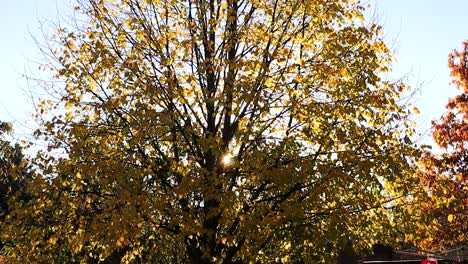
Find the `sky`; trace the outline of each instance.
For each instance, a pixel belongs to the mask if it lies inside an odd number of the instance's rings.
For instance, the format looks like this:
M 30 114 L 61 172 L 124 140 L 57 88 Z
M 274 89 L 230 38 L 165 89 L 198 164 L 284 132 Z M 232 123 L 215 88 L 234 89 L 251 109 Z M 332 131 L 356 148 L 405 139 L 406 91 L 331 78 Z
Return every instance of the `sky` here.
M 0 121 L 5 121 L 12 122 L 14 129 L 14 135 L 18 139 L 24 139 L 25 136 L 31 135 L 35 126 L 32 116 L 34 109 L 30 94 L 30 90 L 34 92 L 33 84 L 27 82 L 23 75 L 38 71 L 38 62 L 42 60 L 41 54 L 33 38 L 40 39 L 41 33 L 41 24 L 46 20 L 56 20 L 57 16 L 69 0 L 15 0 L 13 1 L 5 1 L 0 8 L 0 35 L 2 39 L 0 43 Z
M 366 0 L 372 4 L 371 9 L 378 21 L 383 26 L 387 43 L 395 50 L 397 60 L 389 77 L 397 79 L 405 76 L 408 84 L 417 89 L 413 99 L 421 114 L 415 118 L 420 133 L 428 132 L 431 120 L 436 119 L 444 113 L 447 99 L 459 93 L 454 86 L 449 85 L 450 79 L 447 64 L 447 56 L 454 49 L 459 49 L 463 40 L 468 40 L 468 0 Z M 34 87 L 26 81 L 23 75 L 37 70 L 37 62 L 41 57 L 39 50 L 31 36 L 41 36 L 39 21 L 46 19 L 53 20 L 67 12 L 65 6 L 69 5 L 69 0 L 17 0 L 4 2 L 0 8 L 0 35 L 2 39 L 0 43 L 0 120 L 12 122 L 15 130 L 16 138 L 22 138 L 31 134 L 34 124 L 32 117 L 34 110 L 28 91 L 34 91 Z M 426 136 L 424 140 L 430 140 L 430 136 Z
M 415 118 L 419 132 L 430 132 L 431 120 L 437 119 L 446 112 L 445 108 L 448 98 L 461 93 L 453 85 L 449 85 L 450 80 L 450 73 L 448 67 L 448 54 L 455 49 L 461 49 L 463 40 L 468 40 L 468 0 L 374 0 L 372 9 L 376 11 L 378 20 L 386 32 L 385 36 L 388 44 L 395 49 L 397 61 L 393 65 L 392 78 L 407 76 L 407 83 L 415 89 L 414 100 L 415 104 L 419 109 L 421 114 Z M 422 140 L 431 140 L 429 133 Z

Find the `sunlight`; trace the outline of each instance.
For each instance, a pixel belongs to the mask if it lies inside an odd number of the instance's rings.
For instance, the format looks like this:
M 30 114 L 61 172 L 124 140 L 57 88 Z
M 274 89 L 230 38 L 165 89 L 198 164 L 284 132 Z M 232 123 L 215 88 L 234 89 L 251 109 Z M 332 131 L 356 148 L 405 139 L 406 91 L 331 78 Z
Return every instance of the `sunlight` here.
M 232 157 L 231 154 L 227 153 L 229 154 L 224 155 L 222 159 L 222 161 L 225 166 L 230 165 L 232 161 Z

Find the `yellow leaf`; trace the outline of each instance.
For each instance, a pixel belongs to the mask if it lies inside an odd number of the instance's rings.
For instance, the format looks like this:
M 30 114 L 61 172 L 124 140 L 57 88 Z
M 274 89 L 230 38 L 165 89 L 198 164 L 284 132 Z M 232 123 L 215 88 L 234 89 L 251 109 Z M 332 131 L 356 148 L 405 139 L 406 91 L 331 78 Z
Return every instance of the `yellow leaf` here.
M 65 109 L 68 110 L 74 105 L 72 103 L 68 101 L 68 102 L 65 103 Z
M 124 236 L 120 236 L 120 237 L 117 241 L 116 245 L 118 246 L 116 247 L 120 247 L 126 244 L 126 240 Z
M 347 76 L 347 70 L 344 68 L 343 67 L 340 71 L 340 75 L 344 77 Z
M 51 245 L 55 245 L 57 240 L 57 238 L 53 236 L 50 238 L 49 237 L 48 243 Z
M 303 59 L 301 59 L 303 58 L 299 59 L 298 64 L 302 67 L 306 66 L 305 65 L 305 63 Z
M 452 223 L 454 216 L 453 214 L 449 214 L 447 217 L 447 219 L 450 223 L 451 221 Z
M 136 34 L 137 40 L 142 41 L 146 38 L 145 37 L 144 32 L 140 31 L 137 31 Z

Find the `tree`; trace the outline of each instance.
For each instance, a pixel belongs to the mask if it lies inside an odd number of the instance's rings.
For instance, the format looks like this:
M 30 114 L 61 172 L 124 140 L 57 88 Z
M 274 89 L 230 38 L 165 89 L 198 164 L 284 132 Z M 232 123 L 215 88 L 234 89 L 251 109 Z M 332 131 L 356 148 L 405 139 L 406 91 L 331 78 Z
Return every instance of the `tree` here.
M 433 249 L 437 249 L 460 245 L 466 245 L 468 229 L 468 192 L 467 188 L 468 174 L 468 88 L 468 41 L 464 41 L 462 51 L 455 51 L 450 54 L 448 64 L 453 78 L 452 83 L 463 92 L 454 98 L 450 99 L 446 107 L 448 111 L 438 122 L 433 121 L 433 139 L 443 151 L 440 155 L 426 152 L 421 161 L 422 168 L 421 175 L 422 183 L 428 193 L 421 200 L 418 211 L 425 216 L 429 224 L 419 228 L 421 234 L 424 234 L 419 242 L 422 247 Z
M 22 149 L 18 143 L 13 145 L 5 139 L 5 134 L 11 133 L 12 129 L 10 124 L 5 122 L 0 122 L 0 253 L 8 249 L 6 248 L 13 246 L 12 238 L 6 236 L 3 227 L 4 222 L 8 215 L 15 210 L 15 204 L 29 200 L 30 196 L 27 191 L 27 185 L 28 181 L 32 176 L 32 169 L 22 153 Z
M 353 1 L 213 0 L 207 1 L 153 0 L 78 1 L 76 21 L 67 27 L 59 26 L 46 54 L 52 59 L 45 67 L 57 78 L 49 92 L 57 91 L 55 99 L 41 101 L 39 112 L 44 120 L 36 135 L 49 143 L 49 150 L 38 154 L 37 164 L 45 176 L 35 184 L 39 196 L 29 207 L 25 207 L 16 232 L 25 238 L 17 248 L 19 257 L 33 261 L 53 262 L 50 257 L 55 251 L 65 252 L 70 261 L 102 261 L 110 257 L 124 261 L 144 262 L 239 263 L 249 262 L 328 261 L 335 260 L 338 247 L 353 238 L 358 250 L 377 241 L 391 243 L 397 240 L 395 228 L 404 210 L 401 206 L 413 183 L 413 162 L 417 152 L 408 136 L 414 131 L 408 119 L 411 111 L 398 99 L 406 86 L 399 82 L 384 81 L 381 76 L 390 69 L 391 53 L 380 37 L 381 27 L 373 23 L 366 25 L 363 20 L 364 6 Z M 36 221 L 34 227 L 23 223 L 32 218 Z

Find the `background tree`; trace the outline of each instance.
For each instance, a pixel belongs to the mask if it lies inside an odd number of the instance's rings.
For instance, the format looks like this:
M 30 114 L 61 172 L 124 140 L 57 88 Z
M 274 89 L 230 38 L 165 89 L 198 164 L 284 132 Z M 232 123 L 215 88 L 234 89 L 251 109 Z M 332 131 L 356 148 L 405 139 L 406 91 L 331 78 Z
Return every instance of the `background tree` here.
M 338 246 L 353 238 L 358 250 L 379 240 L 390 243 L 397 241 L 396 228 L 404 209 L 401 205 L 413 182 L 413 158 L 417 153 L 408 137 L 414 131 L 408 120 L 408 105 L 398 101 L 405 84 L 382 80 L 381 76 L 390 69 L 391 53 L 381 39 L 381 27 L 373 23 L 366 25 L 363 20 L 364 7 L 356 1 L 215 0 L 203 1 L 187 0 L 82 0 L 76 6 L 76 20 L 69 26 L 59 26 L 55 34 L 45 47 L 50 60 L 44 67 L 54 74 L 56 81 L 47 89 L 58 99 L 41 101 L 39 112 L 44 120 L 36 135 L 50 143 L 48 151 L 39 153 L 37 163 L 45 177 L 34 185 L 40 195 L 24 211 L 15 231 L 23 240 L 16 249 L 20 257 L 31 261 L 54 262 L 51 253 L 66 249 L 71 261 L 102 261 L 114 256 L 121 261 L 150 262 L 234 263 L 303 261 L 310 263 L 335 261 Z M 27 225 L 28 219 L 35 219 L 35 226 Z
M 32 171 L 22 152 L 22 149 L 19 144 L 12 145 L 9 141 L 5 139 L 5 135 L 12 132 L 11 124 L 4 122 L 0 122 L 0 254 L 8 251 L 14 245 L 13 238 L 7 236 L 7 233 L 4 229 L 5 225 L 4 221 L 8 219 L 8 215 L 14 211 L 16 203 L 27 202 L 30 198 L 27 189 L 28 182 L 32 177 Z
M 443 151 L 439 154 L 426 152 L 421 161 L 422 169 L 421 177 L 425 190 L 425 195 L 421 199 L 418 211 L 430 223 L 418 229 L 425 232 L 418 232 L 422 235 L 420 245 L 425 248 L 438 249 L 459 245 L 466 245 L 468 230 L 468 143 L 468 42 L 464 41 L 462 51 L 455 51 L 449 55 L 449 60 L 448 64 L 453 78 L 452 83 L 463 92 L 454 98 L 450 99 L 446 107 L 448 111 L 438 122 L 433 122 L 433 139 Z

